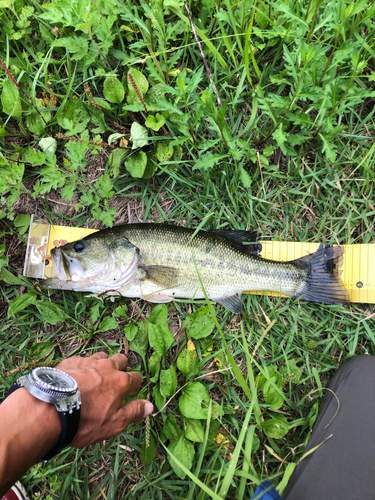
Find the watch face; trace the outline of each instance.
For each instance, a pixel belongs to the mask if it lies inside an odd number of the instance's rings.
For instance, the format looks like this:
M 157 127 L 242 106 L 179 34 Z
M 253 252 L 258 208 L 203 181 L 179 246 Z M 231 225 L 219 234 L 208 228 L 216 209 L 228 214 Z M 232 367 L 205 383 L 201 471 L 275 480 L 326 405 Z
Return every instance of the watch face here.
M 75 391 L 77 389 L 77 385 L 74 379 L 67 374 L 59 370 L 51 368 L 44 367 L 34 369 L 32 373 L 33 377 L 35 383 L 44 387 L 58 391 L 67 392 Z

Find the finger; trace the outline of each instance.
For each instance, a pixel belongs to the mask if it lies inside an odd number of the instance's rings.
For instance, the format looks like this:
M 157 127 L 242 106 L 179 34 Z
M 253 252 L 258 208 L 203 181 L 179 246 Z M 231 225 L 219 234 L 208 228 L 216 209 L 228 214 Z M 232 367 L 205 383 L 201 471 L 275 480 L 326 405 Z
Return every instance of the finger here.
M 126 371 L 128 366 L 128 359 L 124 354 L 118 353 L 116 354 L 110 358 L 109 358 L 112 363 L 114 368 L 121 371 Z
M 136 395 L 139 391 L 141 387 L 142 383 L 142 377 L 136 372 L 121 372 L 117 371 L 113 373 L 113 384 L 117 389 L 122 401 L 124 399 L 130 395 Z
M 127 394 L 130 395 L 136 395 L 139 391 L 141 387 L 142 383 L 142 378 L 140 374 L 136 372 L 130 372 L 126 374 L 128 378 L 128 385 Z
M 68 358 L 65 359 L 55 367 L 63 371 L 68 368 L 72 366 L 74 366 L 78 364 L 82 358 L 81 358 L 77 356 L 70 356 L 72 357 Z
M 86 359 L 104 359 L 108 358 L 108 354 L 104 352 L 99 352 L 95 353 L 88 358 Z
M 139 373 L 135 372 L 131 372 L 127 374 L 130 380 L 129 389 L 128 388 L 129 393 L 131 396 L 135 396 L 139 391 L 142 385 L 142 378 Z
M 133 400 L 128 403 L 118 410 L 123 413 L 123 417 L 126 424 L 134 423 L 151 414 L 153 410 L 153 404 L 146 400 L 137 400 Z

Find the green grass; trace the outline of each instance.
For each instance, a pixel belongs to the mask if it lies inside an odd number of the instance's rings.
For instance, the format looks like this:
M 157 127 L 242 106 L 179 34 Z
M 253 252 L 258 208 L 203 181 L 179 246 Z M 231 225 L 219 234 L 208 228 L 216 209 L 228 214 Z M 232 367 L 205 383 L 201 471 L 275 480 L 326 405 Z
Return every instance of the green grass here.
M 56 364 L 63 356 L 92 353 L 103 349 L 112 354 L 125 349 L 124 327 L 132 321 L 140 325 L 154 308 L 138 300 L 101 300 L 81 294 L 33 289 L 33 281 L 16 276 L 22 273 L 27 215 L 35 213 L 56 224 L 96 227 L 147 220 L 168 222 L 206 229 L 257 229 L 262 238 L 348 244 L 374 242 L 374 56 L 374 4 L 370 2 L 333 2 L 329 0 L 218 2 L 206 0 L 188 5 L 222 104 L 218 103 L 182 2 L 147 2 L 79 0 L 73 8 L 64 0 L 48 6 L 29 0 L 6 1 L 0 4 L 0 56 L 3 62 L 0 72 L 0 221 L 4 246 L 0 246 L 1 285 L 0 320 L 0 397 L 17 376 L 38 363 Z M 326 306 L 264 296 L 245 296 L 243 316 L 235 317 L 218 305 L 213 306 L 218 325 L 206 339 L 194 339 L 198 360 L 197 378 L 211 370 L 227 368 L 215 377 L 199 379 L 217 406 L 209 405 L 202 443 L 195 441 L 192 464 L 181 463 L 179 478 L 171 464 L 173 425 L 184 426 L 178 394 L 158 416 L 130 427 L 116 439 L 81 450 L 67 450 L 47 465 L 35 465 L 23 480 L 33 498 L 183 499 L 250 498 L 259 482 L 268 477 L 283 488 L 293 466 L 302 456 L 324 389 L 339 364 L 355 354 L 374 354 L 374 318 L 363 320 L 374 312 L 372 305 Z M 168 306 L 168 321 L 177 326 L 206 302 L 176 301 Z M 184 335 L 161 356 L 162 370 L 177 365 L 178 355 L 185 350 L 186 339 Z M 41 302 L 56 304 L 57 323 L 47 319 Z M 127 312 L 112 322 L 103 323 L 119 305 L 127 305 Z M 228 450 L 214 440 L 220 429 L 230 440 Z M 138 123 L 148 140 L 132 150 L 134 139 L 144 141 L 132 124 Z M 55 139 L 56 152 L 44 150 L 43 138 Z M 139 363 L 147 391 L 160 381 L 146 382 L 150 376 Z M 273 418 L 278 418 L 285 435 L 273 435 Z M 158 446 L 140 454 L 147 437 Z M 150 114 L 163 125 L 157 131 L 150 127 Z M 177 367 L 178 389 L 188 381 Z M 150 346 L 143 353 L 148 362 L 154 350 Z M 133 73 L 138 90 L 130 82 L 128 72 Z

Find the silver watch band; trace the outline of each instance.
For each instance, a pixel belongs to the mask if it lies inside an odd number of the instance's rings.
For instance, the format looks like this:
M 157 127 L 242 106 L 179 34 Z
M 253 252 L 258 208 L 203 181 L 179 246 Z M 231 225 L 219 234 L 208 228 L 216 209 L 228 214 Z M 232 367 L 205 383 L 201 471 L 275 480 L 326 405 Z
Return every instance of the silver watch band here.
M 43 367 L 44 370 L 53 370 L 54 374 L 58 372 L 71 379 L 72 383 L 70 387 L 66 388 L 55 387 L 40 380 L 33 375 L 34 371 L 27 375 L 21 376 L 11 387 L 5 395 L 4 400 L 17 389 L 23 387 L 31 394 L 38 399 L 55 405 L 61 422 L 61 432 L 58 440 L 54 447 L 41 459 L 45 461 L 53 457 L 72 442 L 78 430 L 80 419 L 80 410 L 81 402 L 80 393 L 76 381 L 66 373 L 56 369 Z

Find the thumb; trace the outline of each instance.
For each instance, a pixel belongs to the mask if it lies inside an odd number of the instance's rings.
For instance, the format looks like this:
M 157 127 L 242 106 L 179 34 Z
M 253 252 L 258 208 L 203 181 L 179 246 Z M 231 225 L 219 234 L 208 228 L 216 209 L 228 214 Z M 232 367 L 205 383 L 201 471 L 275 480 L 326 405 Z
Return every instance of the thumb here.
M 134 423 L 149 415 L 153 412 L 153 404 L 147 400 L 135 399 L 121 407 L 121 412 L 123 412 L 124 419 L 127 424 Z

